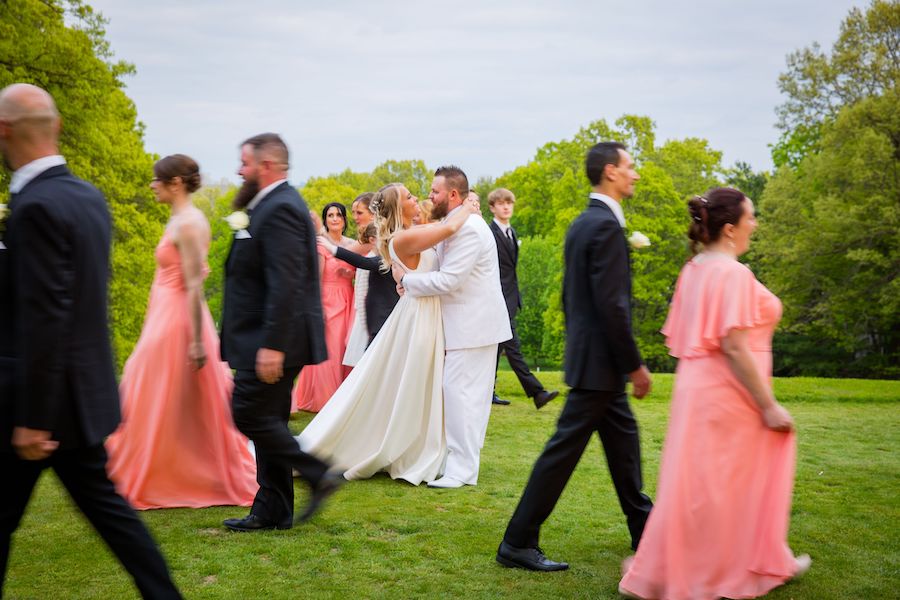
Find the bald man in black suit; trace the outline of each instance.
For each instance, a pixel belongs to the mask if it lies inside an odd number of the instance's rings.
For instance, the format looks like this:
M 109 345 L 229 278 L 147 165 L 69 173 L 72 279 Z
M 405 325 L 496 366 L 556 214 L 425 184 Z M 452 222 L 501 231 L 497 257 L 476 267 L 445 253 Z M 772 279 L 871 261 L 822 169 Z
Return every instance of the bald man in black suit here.
M 45 468 L 53 468 L 74 501 L 124 566 L 144 598 L 180 598 L 161 555 L 145 526 L 107 478 L 104 439 L 120 423 L 119 400 L 109 337 L 107 307 L 111 222 L 104 196 L 91 185 L 71 175 L 58 151 L 59 115 L 49 93 L 31 84 L 14 84 L 0 91 L 0 152 L 12 170 L 10 211 L 0 251 L 0 442 L 0 469 L 5 487 L 0 496 L 0 568 L 5 579 L 12 533 L 16 530 L 38 478 Z

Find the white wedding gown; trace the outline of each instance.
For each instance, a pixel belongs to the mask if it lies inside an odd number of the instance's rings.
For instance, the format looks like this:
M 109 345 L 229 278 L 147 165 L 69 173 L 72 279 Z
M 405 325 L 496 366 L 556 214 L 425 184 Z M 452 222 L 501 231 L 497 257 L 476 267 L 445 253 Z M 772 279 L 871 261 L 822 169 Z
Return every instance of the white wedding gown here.
M 415 485 L 437 479 L 446 455 L 446 442 L 444 433 L 442 388 L 444 353 L 444 335 L 439 297 L 414 298 L 404 295 L 356 366 L 323 408 L 296 439 L 303 450 L 333 463 L 350 480 L 367 478 L 380 471 L 385 471 L 394 479 L 403 479 Z M 433 249 L 421 253 L 419 267 L 408 272 L 427 272 L 436 268 L 436 256 Z M 390 245 L 392 259 L 406 268 L 396 257 Z

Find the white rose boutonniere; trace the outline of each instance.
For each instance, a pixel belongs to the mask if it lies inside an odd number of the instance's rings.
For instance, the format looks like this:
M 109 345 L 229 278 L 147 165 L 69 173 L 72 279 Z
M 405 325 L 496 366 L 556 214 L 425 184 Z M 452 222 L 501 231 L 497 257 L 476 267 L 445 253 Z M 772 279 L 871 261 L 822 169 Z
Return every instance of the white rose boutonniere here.
M 234 238 L 237 240 L 250 239 L 251 235 L 247 229 L 250 223 L 250 218 L 246 211 L 236 211 L 224 218 L 234 232 Z
M 249 226 L 250 220 L 249 215 L 244 211 L 236 211 L 224 218 L 233 231 L 245 230 Z
M 642 233 L 638 231 L 634 231 L 628 239 L 629 244 L 634 248 L 637 249 L 648 247 L 651 245 L 651 242 L 647 236 Z

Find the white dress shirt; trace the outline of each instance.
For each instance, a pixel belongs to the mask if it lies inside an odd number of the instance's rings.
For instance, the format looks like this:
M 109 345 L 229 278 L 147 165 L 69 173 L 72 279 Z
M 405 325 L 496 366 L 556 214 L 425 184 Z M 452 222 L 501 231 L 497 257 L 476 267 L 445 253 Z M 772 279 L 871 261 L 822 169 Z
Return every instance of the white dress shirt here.
M 512 239 L 510 235 L 509 231 L 511 227 L 508 223 L 504 224 L 495 218 L 494 217 L 493 221 L 500 229 L 504 236 L 510 239 Z

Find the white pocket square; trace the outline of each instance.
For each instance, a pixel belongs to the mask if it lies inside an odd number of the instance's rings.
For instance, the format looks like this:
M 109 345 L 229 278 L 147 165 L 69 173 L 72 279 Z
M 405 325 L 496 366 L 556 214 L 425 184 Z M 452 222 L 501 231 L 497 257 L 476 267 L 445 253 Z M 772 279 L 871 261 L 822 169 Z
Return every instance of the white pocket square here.
M 235 239 L 250 239 L 251 237 L 248 230 L 244 229 L 240 229 L 242 230 L 237 230 L 235 233 Z
M 1 241 L 0 242 L 0 250 L 6 250 L 6 248 L 5 244 Z

